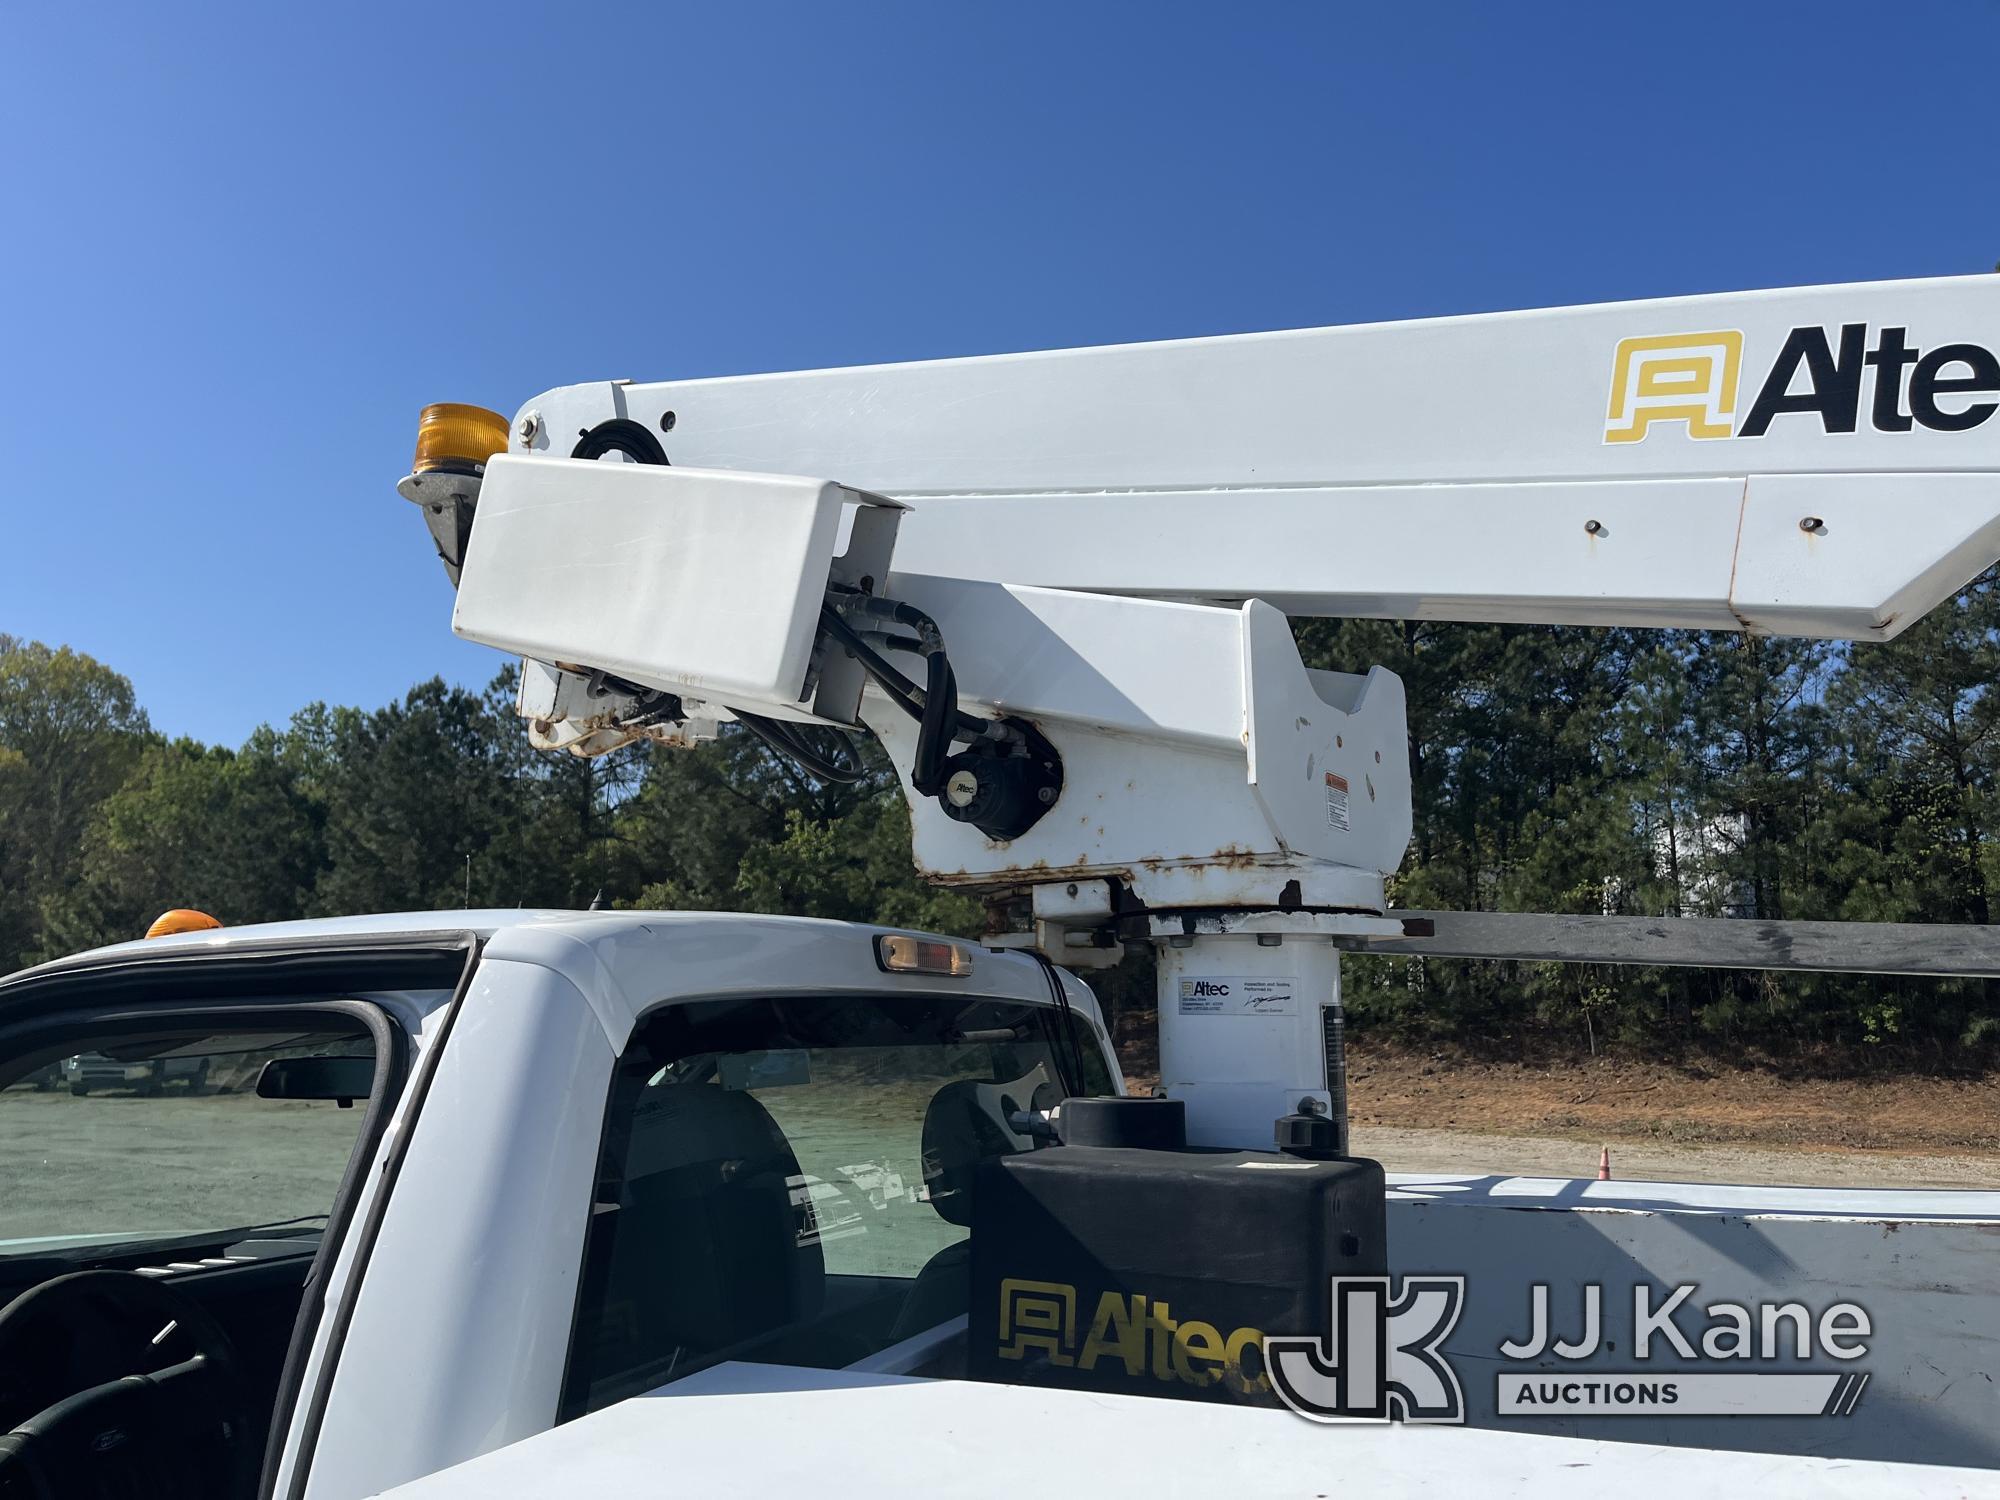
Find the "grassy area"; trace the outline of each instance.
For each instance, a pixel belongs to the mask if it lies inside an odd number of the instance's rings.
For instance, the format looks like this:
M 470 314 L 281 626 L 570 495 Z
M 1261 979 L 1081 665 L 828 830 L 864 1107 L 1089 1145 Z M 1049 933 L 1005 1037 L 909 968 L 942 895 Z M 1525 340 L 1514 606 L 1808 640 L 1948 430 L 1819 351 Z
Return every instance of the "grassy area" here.
M 173 1083 L 153 1098 L 120 1090 L 73 1097 L 63 1088 L 41 1093 L 24 1084 L 0 1092 L 0 1240 L 59 1235 L 124 1234 L 150 1239 L 328 1212 L 364 1112 L 327 1103 L 263 1100 L 247 1092 L 188 1094 Z

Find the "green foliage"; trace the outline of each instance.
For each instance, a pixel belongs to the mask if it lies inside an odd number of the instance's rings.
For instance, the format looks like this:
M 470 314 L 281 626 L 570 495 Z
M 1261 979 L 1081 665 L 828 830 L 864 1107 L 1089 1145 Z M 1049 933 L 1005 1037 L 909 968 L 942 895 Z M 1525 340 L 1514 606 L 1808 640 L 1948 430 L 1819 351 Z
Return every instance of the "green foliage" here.
M 735 884 L 741 910 L 802 913 L 968 935 L 978 934 L 984 912 L 978 901 L 928 887 L 917 879 L 910 857 L 910 825 L 907 806 L 898 792 L 871 798 L 838 823 L 814 822 L 796 808 L 787 812 L 784 838 L 746 850 Z
M 85 833 L 99 806 L 123 784 L 142 752 L 151 731 L 128 680 L 82 653 L 0 635 L 0 925 L 0 970 L 26 961 L 36 952 L 37 906 L 42 894 L 64 888 L 73 877 Z
M 268 734 L 255 739 L 239 753 L 182 740 L 147 747 L 126 782 L 100 805 L 84 841 L 76 879 L 52 892 L 44 904 L 45 947 L 58 952 L 141 933 L 163 907 L 194 903 L 232 925 L 294 917 L 303 909 L 325 855 L 318 817 L 297 773 Z
M 197 904 L 233 923 L 358 911 L 512 905 L 764 910 L 973 933 L 983 924 L 979 902 L 917 881 L 908 854 L 908 812 L 892 772 L 873 750 L 858 784 L 821 784 L 741 733 L 687 752 L 629 749 L 593 762 L 533 752 L 512 712 L 511 670 L 479 694 L 433 681 L 376 710 L 313 704 L 234 751 L 154 736 L 125 678 L 83 654 L 0 636 L 0 969 L 138 933 L 164 907 Z M 2000 583 L 1990 574 L 1889 645 L 1846 647 L 1728 635 L 1375 621 L 1305 622 L 1298 631 L 1309 664 L 1343 670 L 1389 667 L 1406 683 L 1416 820 L 1409 858 L 1391 885 L 1399 905 L 1645 915 L 1989 923 L 2000 867 Z M 1491 1051 L 1621 1049 L 1659 1056 L 1690 1050 L 1932 1068 L 1986 1065 L 2000 1048 L 2000 989 L 1983 982 L 1373 959 L 1349 960 L 1345 988 L 1357 1027 Z M 1091 981 L 1115 1013 L 1151 1003 L 1150 960 L 1143 954 Z
M 1680 916 L 1987 923 L 2000 853 L 1993 826 L 2000 757 L 2000 585 L 1990 573 L 1890 644 L 1851 646 L 1689 633 L 1362 622 L 1309 622 L 1298 631 L 1309 664 L 1352 671 L 1378 661 L 1400 672 L 1408 689 L 1417 814 L 1411 856 L 1393 886 L 1400 905 L 1448 908 Z M 1358 1025 L 1408 1038 L 1508 1050 L 1619 1046 L 1657 1056 L 1688 1048 L 1806 1060 L 1984 1067 L 2000 1043 L 2000 991 L 1985 982 L 1367 959 L 1346 965 L 1347 1000 Z
M 479 694 L 431 680 L 379 710 L 310 704 L 283 730 L 261 729 L 238 751 L 152 736 L 125 680 L 89 658 L 0 637 L 0 968 L 137 936 L 162 909 L 193 904 L 232 924 L 344 913 L 476 906 L 577 908 L 590 905 L 774 911 L 972 934 L 983 924 L 978 900 L 923 885 L 910 862 L 908 811 L 889 766 L 871 751 L 868 774 L 855 786 L 823 785 L 738 732 L 692 751 L 651 754 L 636 747 L 590 761 L 533 751 L 514 712 L 511 668 Z

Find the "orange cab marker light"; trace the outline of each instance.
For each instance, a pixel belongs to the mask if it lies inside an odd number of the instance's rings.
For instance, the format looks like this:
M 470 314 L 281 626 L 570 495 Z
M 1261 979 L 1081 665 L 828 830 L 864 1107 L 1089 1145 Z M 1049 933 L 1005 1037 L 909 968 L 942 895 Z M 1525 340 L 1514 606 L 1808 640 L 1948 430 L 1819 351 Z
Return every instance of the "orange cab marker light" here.
M 969 947 L 955 942 L 897 934 L 877 936 L 875 943 L 878 966 L 886 972 L 964 977 L 972 973 L 973 959 Z
M 172 909 L 159 916 L 148 928 L 145 937 L 149 939 L 182 933 L 222 928 L 223 924 L 213 916 L 195 909 Z

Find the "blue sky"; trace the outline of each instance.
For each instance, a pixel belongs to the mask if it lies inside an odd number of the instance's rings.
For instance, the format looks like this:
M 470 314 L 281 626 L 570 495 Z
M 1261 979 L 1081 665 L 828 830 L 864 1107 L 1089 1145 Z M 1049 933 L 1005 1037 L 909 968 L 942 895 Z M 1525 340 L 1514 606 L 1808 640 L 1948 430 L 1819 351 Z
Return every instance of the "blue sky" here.
M 1224 5 L 1198 4 L 446 6 L 13 6 L 0 59 L 1 403 L 7 442 L 0 482 L 0 630 L 79 646 L 131 675 L 158 728 L 231 743 L 313 699 L 377 705 L 430 674 L 483 683 L 501 661 L 449 635 L 450 590 L 414 510 L 394 496 L 423 403 L 459 399 L 508 410 L 553 384 L 621 376 L 650 379 L 1026 349 L 1763 286 L 1989 270 L 2000 256 L 1992 109 L 2000 10 L 1991 0 L 1889 6 Z

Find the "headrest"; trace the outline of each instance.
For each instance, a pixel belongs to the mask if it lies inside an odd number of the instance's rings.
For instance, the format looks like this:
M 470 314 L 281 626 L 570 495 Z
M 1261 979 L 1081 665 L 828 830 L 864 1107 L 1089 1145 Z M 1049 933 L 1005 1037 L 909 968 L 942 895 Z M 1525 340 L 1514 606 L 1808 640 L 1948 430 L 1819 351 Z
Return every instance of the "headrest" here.
M 645 1289 L 641 1300 L 662 1331 L 692 1350 L 717 1350 L 817 1313 L 824 1291 L 824 1265 L 807 1191 L 796 1155 L 768 1111 L 750 1094 L 709 1083 L 681 1083 L 645 1089 L 632 1119 L 625 1193 L 617 1235 L 617 1285 Z
M 1040 1066 L 1022 1078 L 999 1084 L 959 1079 L 940 1088 L 927 1105 L 922 1134 L 922 1166 L 931 1206 L 948 1222 L 969 1227 L 972 1221 L 971 1184 L 978 1161 L 1032 1148 L 1031 1139 L 1014 1131 L 1008 1122 L 1012 1113 L 1034 1108 L 1037 1090 L 1049 1081 Z

